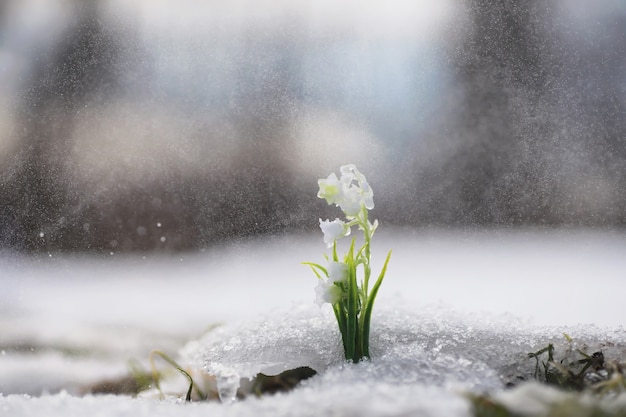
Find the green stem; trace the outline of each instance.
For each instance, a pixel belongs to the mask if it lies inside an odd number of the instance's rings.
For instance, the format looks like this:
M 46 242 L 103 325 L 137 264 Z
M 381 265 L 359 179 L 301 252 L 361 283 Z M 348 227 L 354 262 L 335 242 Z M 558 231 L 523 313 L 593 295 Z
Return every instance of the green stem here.
M 364 251 L 365 253 L 363 265 L 364 265 L 364 280 L 363 291 L 364 297 L 363 304 L 367 303 L 367 298 L 369 290 L 369 280 L 371 273 L 370 263 L 371 255 L 371 231 L 369 226 L 367 209 L 364 207 L 362 207 L 362 225 L 364 236 Z
M 369 281 L 371 273 L 370 258 L 371 260 L 371 231 L 368 219 L 367 211 L 364 206 L 361 213 L 360 226 L 362 227 L 364 236 L 364 244 L 361 252 L 361 263 L 363 264 L 364 274 L 363 287 L 361 293 L 362 300 L 361 309 L 359 316 L 359 340 L 358 342 L 360 357 L 369 357 L 369 333 L 368 324 L 365 318 L 365 310 L 369 300 Z

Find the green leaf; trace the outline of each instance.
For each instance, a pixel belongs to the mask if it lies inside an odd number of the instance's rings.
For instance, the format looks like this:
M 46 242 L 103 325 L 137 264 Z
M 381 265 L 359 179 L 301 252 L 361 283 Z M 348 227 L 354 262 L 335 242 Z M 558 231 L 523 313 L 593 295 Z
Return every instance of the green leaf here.
M 344 348 L 344 356 L 348 357 L 347 356 L 346 343 L 346 332 L 347 328 L 346 317 L 344 311 L 344 303 L 340 301 L 341 302 L 333 304 L 333 308 L 338 325 L 341 335 Z
M 154 356 L 158 356 L 160 357 L 173 367 L 180 373 L 186 377 L 189 383 L 189 387 L 185 397 L 185 401 L 190 402 L 191 398 L 192 391 L 194 387 L 194 382 L 191 376 L 185 370 L 166 354 L 164 352 L 157 350 L 152 350 L 149 355 L 149 360 L 151 365 L 154 378 L 155 384 L 158 390 L 162 393 L 157 374 L 156 367 L 154 361 Z M 198 390 L 200 393 L 201 397 L 205 398 L 206 395 Z
M 368 298 L 364 311 L 361 340 L 362 346 L 361 348 L 363 356 L 369 357 L 369 339 L 371 316 L 374 302 L 385 275 L 392 251 L 389 251 L 380 274 Z
M 317 277 L 321 279 L 321 275 L 316 271 L 319 270 L 328 278 L 328 274 L 327 269 L 320 265 L 315 263 L 309 262 L 301 262 L 301 264 L 310 266 L 313 271 Z
M 348 296 L 346 332 L 346 359 L 356 362 L 360 359 L 357 355 L 357 344 L 356 344 L 358 325 L 358 291 L 356 277 L 356 267 L 353 260 L 355 239 L 353 239 L 348 253 L 346 257 L 346 262 L 349 267 Z

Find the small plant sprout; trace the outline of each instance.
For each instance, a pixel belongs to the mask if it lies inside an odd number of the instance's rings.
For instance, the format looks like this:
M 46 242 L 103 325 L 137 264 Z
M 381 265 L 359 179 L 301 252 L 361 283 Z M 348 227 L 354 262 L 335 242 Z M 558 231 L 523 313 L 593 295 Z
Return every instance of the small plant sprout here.
M 163 352 L 158 350 L 154 350 L 150 352 L 149 359 L 152 370 L 152 376 L 156 387 L 161 394 L 163 394 L 161 389 L 160 382 L 161 377 L 157 370 L 154 359 L 156 355 L 160 357 L 173 367 L 188 380 L 189 386 L 185 396 L 185 401 L 190 402 L 192 398 L 192 392 L 194 388 L 198 391 L 201 397 L 206 398 L 207 396 L 198 389 L 196 384 L 194 387 L 194 381 L 190 374 L 174 361 L 173 359 Z
M 369 339 L 371 316 L 375 298 L 384 278 L 391 252 L 387 256 L 382 269 L 370 292 L 371 264 L 371 241 L 378 224 L 376 220 L 372 223 L 368 220 L 368 211 L 374 208 L 373 192 L 365 176 L 352 164 L 340 167 L 341 177 L 332 172 L 327 178 L 318 180 L 319 190 L 317 196 L 326 200 L 329 205 L 334 204 L 343 211 L 345 219 L 319 220 L 324 240 L 328 248 L 332 248 L 332 256 L 325 255 L 327 266 L 309 262 L 304 263 L 312 268 L 319 281 L 316 290 L 316 301 L 320 306 L 325 303 L 331 304 L 341 333 L 344 348 L 345 358 L 355 363 L 364 358 L 369 358 Z M 352 226 L 357 226 L 363 233 L 362 247 L 356 248 L 356 237 L 353 237 L 346 254 L 342 257 L 338 256 L 337 240 L 350 235 Z

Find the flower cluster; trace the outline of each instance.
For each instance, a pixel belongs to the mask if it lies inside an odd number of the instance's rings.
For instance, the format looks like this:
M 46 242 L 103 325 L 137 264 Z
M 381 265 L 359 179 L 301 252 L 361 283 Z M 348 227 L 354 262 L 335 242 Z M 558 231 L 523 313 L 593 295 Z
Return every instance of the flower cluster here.
M 335 173 L 331 173 L 327 178 L 318 180 L 319 190 L 317 196 L 326 200 L 329 205 L 334 204 L 342 209 L 347 221 L 343 221 L 337 218 L 333 221 L 319 219 L 321 229 L 324 234 L 324 240 L 328 247 L 332 247 L 334 242 L 343 237 L 350 235 L 351 231 L 351 226 L 366 223 L 373 233 L 377 226 L 377 222 L 370 224 L 367 220 L 367 211 L 374 208 L 373 191 L 363 174 L 351 163 L 340 168 L 341 178 L 337 177 Z
M 318 180 L 319 190 L 318 197 L 326 199 L 328 204 L 335 204 L 340 207 L 347 217 L 356 217 L 364 206 L 368 210 L 374 209 L 373 192 L 364 175 L 358 171 L 355 165 L 350 164 L 340 167 L 341 176 L 339 179 L 335 173 L 331 173 L 327 178 Z
M 377 220 L 370 224 L 368 217 L 368 210 L 374 209 L 373 192 L 365 176 L 351 163 L 340 168 L 341 177 L 332 172 L 327 178 L 318 180 L 319 189 L 318 197 L 326 200 L 329 205 L 334 204 L 343 211 L 345 219 L 326 220 L 318 219 L 324 236 L 324 241 L 328 248 L 332 248 L 332 259 L 326 256 L 328 263 L 326 267 L 319 264 L 306 262 L 313 270 L 319 280 L 316 292 L 318 304 L 328 303 L 332 305 L 342 336 L 346 359 L 357 362 L 363 358 L 369 358 L 369 332 L 371 316 L 374 300 L 384 277 L 391 252 L 388 255 L 381 272 L 370 293 L 369 282 L 371 273 L 370 260 L 371 255 L 370 251 L 371 239 L 378 226 Z M 346 255 L 340 260 L 337 251 L 337 240 L 350 235 L 353 225 L 363 232 L 363 243 L 359 250 L 355 250 L 356 238 L 354 238 Z M 357 267 L 362 273 L 362 280 L 357 280 Z

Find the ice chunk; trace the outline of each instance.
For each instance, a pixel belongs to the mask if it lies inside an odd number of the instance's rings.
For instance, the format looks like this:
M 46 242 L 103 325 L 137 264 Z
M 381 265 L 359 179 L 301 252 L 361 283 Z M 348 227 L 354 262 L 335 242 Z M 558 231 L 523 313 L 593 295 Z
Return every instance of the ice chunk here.
M 252 321 L 247 321 L 221 326 L 211 331 L 198 341 L 189 344 L 180 352 L 184 363 L 189 363 L 193 367 L 204 368 L 208 373 L 216 376 L 220 396 L 224 395 L 227 401 L 233 398 L 238 387 L 240 378 L 252 378 L 259 373 L 274 375 L 290 369 L 307 366 L 319 372 L 325 370 L 331 363 L 340 363 L 342 359 L 341 337 L 337 328 L 331 311 L 312 306 L 295 306 L 288 310 L 275 311 Z
M 393 307 L 382 306 L 376 310 L 372 323 L 371 344 L 372 360 L 355 365 L 344 362 L 340 336 L 331 309 L 320 309 L 313 305 L 275 311 L 254 320 L 225 325 L 210 332 L 201 339 L 186 346 L 182 353 L 184 361 L 217 377 L 218 388 L 226 400 L 232 400 L 239 384 L 239 378 L 253 378 L 258 372 L 271 375 L 302 366 L 309 366 L 320 374 L 303 385 L 331 382 L 352 387 L 359 383 L 374 385 L 384 383 L 399 387 L 408 385 L 450 387 L 472 391 L 499 390 L 509 383 L 532 378 L 536 362 L 527 355 L 553 342 L 560 349 L 565 349 L 563 331 L 569 331 L 587 345 L 585 340 L 605 340 L 606 331 L 585 327 L 564 327 L 560 329 L 529 327 L 519 320 L 506 316 L 472 315 L 458 313 L 448 306 L 434 306 L 418 311 L 398 301 Z M 611 333 L 616 341 L 625 339 L 623 331 L 617 330 Z
M 262 316 L 255 320 L 224 325 L 210 332 L 200 339 L 187 345 L 181 353 L 183 362 L 197 368 L 201 367 L 208 373 L 217 376 L 219 395 L 228 402 L 233 399 L 241 378 L 253 378 L 257 373 L 272 374 L 307 365 L 322 375 L 317 380 L 339 380 L 351 386 L 358 382 L 369 384 L 387 383 L 397 386 L 416 384 L 427 386 L 453 386 L 468 389 L 496 389 L 503 386 L 499 369 L 530 352 L 531 345 L 521 343 L 523 337 L 491 328 L 487 325 L 457 317 L 448 309 L 420 314 L 397 306 L 392 309 L 380 309 L 373 321 L 371 349 L 373 359 L 357 365 L 348 364 L 344 361 L 340 335 L 331 311 L 311 305 L 296 307 Z M 515 345 L 516 355 L 509 354 L 511 344 Z

